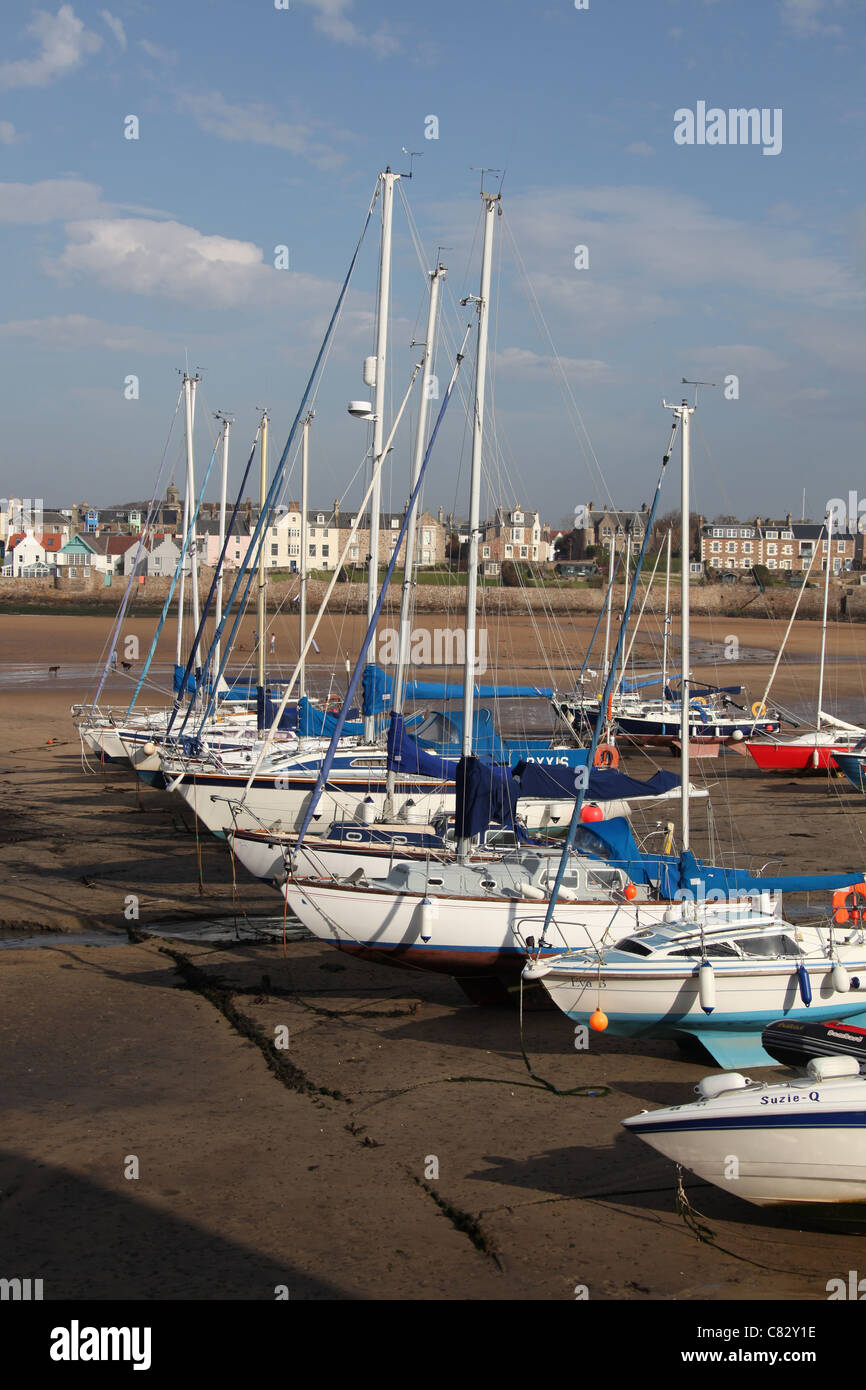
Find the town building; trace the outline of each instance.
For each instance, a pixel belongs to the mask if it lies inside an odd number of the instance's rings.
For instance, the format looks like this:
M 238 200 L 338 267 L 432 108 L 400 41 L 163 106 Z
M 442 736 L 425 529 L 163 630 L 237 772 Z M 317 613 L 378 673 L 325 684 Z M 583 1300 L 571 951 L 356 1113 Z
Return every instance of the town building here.
M 784 521 L 770 521 L 757 516 L 751 523 L 728 520 L 706 524 L 701 527 L 701 560 L 708 575 L 720 571 L 746 571 L 757 565 L 762 565 L 771 571 L 784 571 L 801 574 L 811 568 L 813 573 L 823 573 L 827 566 L 828 549 L 832 549 L 831 572 L 838 574 L 853 569 L 855 563 L 857 537 L 847 531 L 834 533 L 828 542 L 823 523 L 795 523 L 789 513 Z

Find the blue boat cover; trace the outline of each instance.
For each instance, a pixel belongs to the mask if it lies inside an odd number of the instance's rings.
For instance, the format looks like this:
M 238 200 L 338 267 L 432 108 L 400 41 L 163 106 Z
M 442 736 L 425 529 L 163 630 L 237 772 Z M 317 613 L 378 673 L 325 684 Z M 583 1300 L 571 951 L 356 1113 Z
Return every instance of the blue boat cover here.
M 394 686 L 394 677 L 382 668 L 371 664 L 366 667 L 363 674 L 363 711 L 365 715 L 380 714 L 390 709 Z M 412 700 L 450 700 L 462 698 L 464 689 L 463 684 L 410 681 L 404 687 L 405 698 Z M 552 698 L 553 692 L 551 688 L 529 686 L 485 685 L 475 684 L 474 689 L 475 697 L 480 699 L 505 698 Z
M 579 827 L 575 843 L 577 852 L 597 855 L 615 867 L 622 868 L 633 882 L 657 887 L 662 899 L 705 898 L 713 894 L 726 897 L 735 891 L 742 893 L 776 892 L 829 891 L 846 886 L 862 878 L 862 870 L 841 871 L 832 874 L 804 875 L 754 876 L 744 870 L 706 865 L 689 850 L 680 856 L 642 853 L 637 847 L 628 821 L 621 816 Z
M 456 828 L 459 839 L 483 835 L 491 822 L 514 825 L 515 809 L 520 797 L 537 797 L 552 799 L 577 798 L 579 788 L 575 782 L 575 769 L 543 767 L 534 763 L 519 763 L 515 769 L 493 765 L 474 757 L 460 761 L 455 773 L 456 793 Z M 595 800 L 630 799 L 661 794 L 680 784 L 673 773 L 660 772 L 646 783 L 614 771 L 590 769 L 586 799 Z M 617 846 L 618 857 L 641 857 L 632 839 L 627 843 Z M 621 820 L 629 837 L 631 832 L 627 821 Z

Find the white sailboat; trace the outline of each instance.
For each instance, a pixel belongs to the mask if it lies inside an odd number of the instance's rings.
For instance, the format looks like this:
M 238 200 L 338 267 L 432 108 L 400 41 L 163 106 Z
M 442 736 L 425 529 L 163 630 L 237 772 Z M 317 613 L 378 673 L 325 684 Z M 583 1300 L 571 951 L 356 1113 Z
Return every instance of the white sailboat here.
M 820 1017 L 849 1017 L 858 1022 L 866 1020 L 866 931 L 856 922 L 836 925 L 828 918 L 827 930 L 798 928 L 761 909 L 707 903 L 686 889 L 677 922 L 672 915 L 662 928 L 640 931 L 615 946 L 573 951 L 528 964 L 523 974 L 528 979 L 541 979 L 554 1002 L 574 1021 L 628 1036 L 696 1037 L 721 1065 L 762 1064 L 768 1060 L 760 1042 L 763 1027 L 775 1017 Z M 689 767 L 689 741 L 687 733 L 690 652 L 688 570 L 685 553 L 682 566 L 682 708 L 681 777 L 687 786 Z M 682 489 L 682 523 L 685 536 L 689 513 L 689 428 L 693 408 L 684 400 L 672 409 L 681 429 Z M 682 865 L 689 863 L 689 801 L 682 797 Z

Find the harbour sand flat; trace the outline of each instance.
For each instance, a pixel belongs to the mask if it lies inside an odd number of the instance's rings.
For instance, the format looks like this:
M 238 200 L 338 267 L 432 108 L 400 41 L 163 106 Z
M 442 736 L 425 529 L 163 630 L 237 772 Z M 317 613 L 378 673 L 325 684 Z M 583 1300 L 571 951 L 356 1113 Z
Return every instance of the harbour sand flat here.
M 197 836 L 167 794 L 141 789 L 120 769 L 85 775 L 68 713 L 69 693 L 46 684 L 0 694 L 3 731 L 0 877 L 5 928 L 68 932 L 44 948 L 3 950 L 4 1002 L 2 1029 L 4 1248 L 11 1266 L 45 1282 L 45 1297 L 271 1299 L 282 1285 L 293 1298 L 573 1299 L 584 1286 L 591 1299 L 825 1299 L 827 1279 L 866 1262 L 863 1239 L 802 1230 L 687 1179 L 687 1194 L 714 1231 L 715 1245 L 698 1242 L 677 1213 L 673 1167 L 620 1130 L 619 1120 L 637 1109 L 688 1100 L 708 1065 L 687 1059 L 672 1045 L 600 1038 L 578 1053 L 569 1023 L 559 1012 L 528 1012 L 524 1040 L 536 1073 L 564 1091 L 580 1086 L 598 1094 L 558 1095 L 533 1080 L 522 1060 L 516 1011 L 474 1009 L 450 980 L 373 967 L 314 943 L 214 945 L 156 939 L 129 942 L 127 929 L 181 917 L 230 917 L 237 907 L 226 848 Z M 726 784 L 713 791 L 720 840 L 806 870 L 863 858 L 863 801 L 836 782 L 761 778 L 743 759 L 725 758 Z M 238 872 L 238 891 L 249 916 L 274 912 L 275 894 Z M 62 619 L 43 619 L 60 627 L 18 637 L 26 659 L 37 661 L 44 642 L 75 644 Z M 80 930 L 102 935 L 109 945 L 78 945 Z M 138 924 L 123 917 L 128 896 L 139 897 Z M 860 673 L 837 666 L 853 699 Z M 716 764 L 695 774 L 715 783 L 721 770 Z M 131 1155 L 138 1160 L 138 1178 L 125 1177 Z

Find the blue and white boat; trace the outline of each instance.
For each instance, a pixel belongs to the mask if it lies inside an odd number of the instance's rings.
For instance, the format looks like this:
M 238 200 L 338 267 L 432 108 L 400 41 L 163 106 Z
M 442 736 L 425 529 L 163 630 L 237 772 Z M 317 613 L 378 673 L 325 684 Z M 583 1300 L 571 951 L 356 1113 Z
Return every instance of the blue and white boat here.
M 685 902 L 669 910 L 663 923 L 633 933 L 609 949 L 575 951 L 529 964 L 523 973 L 526 979 L 541 979 L 554 1002 L 577 1024 L 600 1024 L 614 1034 L 629 1037 L 660 1037 L 699 1041 L 721 1066 L 768 1065 L 772 1061 L 762 1046 L 761 1033 L 772 1019 L 845 1019 L 858 1025 L 866 1024 L 866 932 L 856 923 L 850 930 L 796 926 L 771 913 L 758 911 L 740 903 L 698 905 Z
M 641 1113 L 621 1121 L 625 1129 L 679 1165 L 737 1197 L 760 1206 L 794 1209 L 798 1217 L 812 1207 L 825 1219 L 861 1224 L 866 1218 L 866 1077 L 860 1064 L 866 1032 L 846 1026 L 835 1028 L 825 1030 L 843 1040 L 836 1043 L 837 1055 L 802 1057 L 803 1072 L 797 1076 L 757 1083 L 739 1072 L 705 1077 L 695 1089 L 699 1098 L 689 1103 Z

